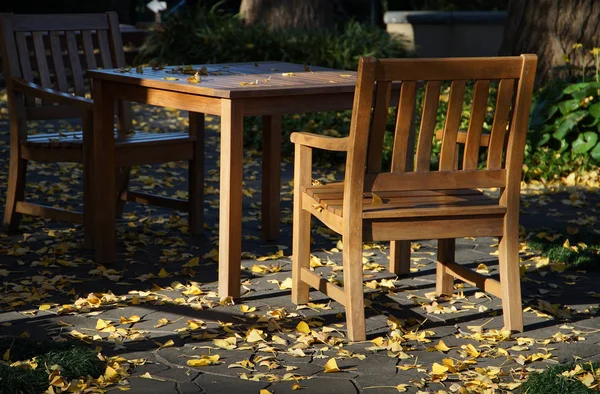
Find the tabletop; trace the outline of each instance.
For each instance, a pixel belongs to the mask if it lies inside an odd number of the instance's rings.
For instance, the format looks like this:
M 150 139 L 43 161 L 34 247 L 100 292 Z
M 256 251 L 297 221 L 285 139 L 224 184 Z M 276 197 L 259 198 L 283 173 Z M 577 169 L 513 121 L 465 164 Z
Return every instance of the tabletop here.
M 223 98 L 270 97 L 289 95 L 328 93 L 340 93 L 353 92 L 356 81 L 356 72 L 282 62 L 252 62 L 248 63 L 233 63 L 179 66 L 160 66 L 98 70 L 88 70 L 89 75 L 96 79 L 147 87 Z

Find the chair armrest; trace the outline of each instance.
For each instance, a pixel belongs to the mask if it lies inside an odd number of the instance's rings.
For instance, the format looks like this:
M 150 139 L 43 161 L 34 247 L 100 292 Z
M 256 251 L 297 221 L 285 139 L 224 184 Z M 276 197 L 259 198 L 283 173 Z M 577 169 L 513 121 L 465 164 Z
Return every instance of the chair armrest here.
M 77 107 L 83 110 L 92 110 L 93 102 L 91 99 L 70 95 L 70 94 L 43 87 L 39 85 L 20 79 L 12 79 L 12 85 L 15 91 L 30 95 L 43 99 L 61 104 L 73 106 Z
M 291 140 L 293 143 L 315 148 L 332 151 L 347 151 L 348 137 L 333 137 L 304 132 L 295 132 L 291 134 Z

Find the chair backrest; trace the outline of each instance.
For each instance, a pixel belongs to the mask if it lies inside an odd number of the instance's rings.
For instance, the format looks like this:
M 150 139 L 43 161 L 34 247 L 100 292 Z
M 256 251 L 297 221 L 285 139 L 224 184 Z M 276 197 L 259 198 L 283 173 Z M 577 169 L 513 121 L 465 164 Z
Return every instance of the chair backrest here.
M 519 190 L 525 144 L 537 59 L 536 55 L 523 55 L 516 57 L 421 59 L 386 59 L 360 58 L 352 117 L 346 171 L 345 196 L 357 196 L 344 201 L 344 211 L 360 209 L 363 191 L 427 189 L 510 188 Z M 392 88 L 394 82 L 400 82 L 400 93 L 395 121 L 391 171 L 382 173 L 382 150 Z M 448 102 L 443 126 L 438 171 L 431 171 L 433 143 L 440 101 Z M 468 129 L 460 167 L 456 169 L 457 139 L 462 118 L 468 113 Z M 418 100 L 422 102 L 420 122 L 417 128 L 416 154 L 413 161 L 412 137 Z M 472 105 L 465 104 L 465 87 L 472 82 L 474 87 Z M 486 116 L 492 119 L 485 134 L 482 133 Z M 491 96 L 495 96 L 495 106 L 491 109 L 490 102 Z
M 38 84 L 43 87 L 83 96 L 90 92 L 89 81 L 86 77 L 86 69 L 125 67 L 125 59 L 117 14 L 113 12 L 102 14 L 27 15 L 0 14 L 0 29 L 3 69 L 9 94 L 11 78 L 19 78 Z M 31 97 L 27 97 L 25 101 L 27 119 L 39 119 L 62 118 L 75 111 L 71 108 L 57 111 L 57 106 L 46 102 L 38 103 Z

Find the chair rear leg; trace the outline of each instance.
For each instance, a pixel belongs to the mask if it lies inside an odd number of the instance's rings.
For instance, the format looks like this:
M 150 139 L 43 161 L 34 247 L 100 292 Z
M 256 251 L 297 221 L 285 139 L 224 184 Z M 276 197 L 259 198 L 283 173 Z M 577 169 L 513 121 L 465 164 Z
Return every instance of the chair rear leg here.
M 188 179 L 189 231 L 192 235 L 198 235 L 203 232 L 204 224 L 204 213 L 203 209 L 204 201 L 204 162 L 205 140 L 205 117 L 203 113 L 189 113 L 189 126 L 191 135 L 195 135 L 196 139 L 194 146 L 194 159 L 189 161 Z
M 4 215 L 3 228 L 5 231 L 12 232 L 18 231 L 20 220 L 22 215 L 16 211 L 16 206 L 18 201 L 23 201 L 26 181 L 26 176 L 27 160 L 21 159 L 18 153 L 11 149 L 9 166 L 9 170 L 7 190 L 5 211 Z
M 347 336 L 350 341 L 364 341 L 366 338 L 366 332 L 364 302 L 363 277 L 362 262 L 362 238 L 351 236 L 342 236 L 343 247 L 344 246 L 342 253 L 343 259 L 344 291 L 346 298 L 345 308 L 346 312 L 347 330 Z
M 436 268 L 436 292 L 440 295 L 452 295 L 454 291 L 453 284 L 454 278 L 448 271 L 444 263 L 451 262 L 455 262 L 455 239 L 438 239 L 438 250 Z
M 518 228 L 511 231 L 506 231 L 505 236 L 500 239 L 499 246 L 499 271 L 504 324 L 504 328 L 513 331 L 523 331 L 523 318 L 521 294 L 520 269 L 519 256 Z
M 390 257 L 389 270 L 390 272 L 398 275 L 402 275 L 410 273 L 411 241 L 390 241 Z
M 116 218 L 120 218 L 122 217 L 126 201 L 122 197 L 125 192 L 127 192 L 129 185 L 131 167 L 122 167 L 115 169 L 116 173 L 115 175 L 117 195 L 116 204 Z

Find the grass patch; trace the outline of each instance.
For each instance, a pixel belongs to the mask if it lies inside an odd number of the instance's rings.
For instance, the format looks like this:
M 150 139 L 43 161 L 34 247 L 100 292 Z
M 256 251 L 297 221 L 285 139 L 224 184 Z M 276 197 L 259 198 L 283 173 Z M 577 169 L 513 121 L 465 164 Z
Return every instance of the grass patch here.
M 549 235 L 541 238 L 536 236 L 528 240 L 527 243 L 530 249 L 538 252 L 547 257 L 554 262 L 564 263 L 568 269 L 576 269 L 599 270 L 600 268 L 600 237 L 596 234 L 590 231 L 586 231 L 571 235 L 562 234 L 556 237 Z M 535 234 L 540 234 L 540 231 L 536 231 Z M 568 244 L 565 243 L 568 239 Z
M 90 376 L 96 378 L 103 374 L 106 366 L 105 362 L 99 359 L 96 352 L 77 343 L 66 342 L 35 341 L 22 338 L 0 338 L 0 356 L 8 362 L 0 363 L 0 393 L 4 394 L 21 393 L 37 394 L 46 391 L 49 385 L 49 372 L 50 367 L 58 365 L 62 368 L 61 375 L 69 380 Z M 23 367 L 11 367 L 10 364 L 19 361 L 24 361 L 34 359 L 37 364 L 35 369 Z
M 526 382 L 521 385 L 519 392 L 523 394 L 580 394 L 597 393 L 597 391 L 589 388 L 578 379 L 585 375 L 589 372 L 597 370 L 600 366 L 598 363 L 590 363 L 580 364 L 570 363 L 551 367 L 540 373 L 534 373 L 529 376 Z M 565 377 L 560 375 L 566 371 L 573 371 L 577 365 L 584 370 L 572 377 Z

